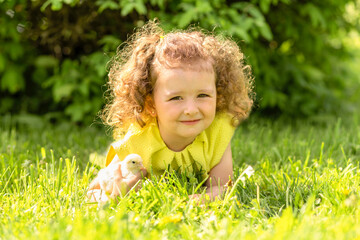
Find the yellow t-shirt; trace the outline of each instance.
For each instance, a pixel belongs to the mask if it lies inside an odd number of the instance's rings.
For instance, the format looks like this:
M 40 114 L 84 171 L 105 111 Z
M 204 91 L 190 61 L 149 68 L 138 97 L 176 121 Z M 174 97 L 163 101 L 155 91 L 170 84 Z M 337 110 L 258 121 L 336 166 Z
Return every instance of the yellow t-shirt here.
M 230 142 L 235 130 L 231 123 L 231 115 L 224 113 L 216 115 L 214 120 L 210 126 L 197 136 L 195 140 L 180 152 L 175 152 L 171 150 L 166 146 L 161 137 L 156 120 L 148 124 L 143 128 L 138 127 L 138 125 L 132 124 L 124 137 L 111 145 L 106 158 L 106 166 L 108 166 L 116 154 L 120 159 L 124 159 L 128 154 L 135 153 L 140 155 L 143 160 L 143 164 L 147 171 L 159 175 L 163 173 L 166 169 L 172 169 L 183 173 L 190 172 L 202 172 L 203 177 L 206 177 L 212 168 L 219 163 L 227 147 Z

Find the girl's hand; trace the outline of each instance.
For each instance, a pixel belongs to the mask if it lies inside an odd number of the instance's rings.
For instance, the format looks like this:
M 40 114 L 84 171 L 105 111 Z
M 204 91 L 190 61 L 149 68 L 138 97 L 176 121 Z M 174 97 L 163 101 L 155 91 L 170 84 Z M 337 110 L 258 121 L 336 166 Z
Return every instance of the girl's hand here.
M 114 171 L 114 179 L 113 188 L 112 192 L 110 196 L 112 198 L 114 198 L 118 196 L 125 196 L 127 192 L 131 189 L 142 179 L 147 176 L 147 172 L 145 168 L 140 169 L 140 170 L 137 174 L 132 176 L 128 178 L 124 178 L 121 171 L 121 166 L 119 163 L 117 167 Z M 139 186 L 137 186 L 134 190 L 138 190 Z
M 221 200 L 223 195 L 226 191 L 226 187 L 224 186 L 209 186 L 204 194 L 195 194 L 189 195 L 189 198 L 197 201 L 202 204 L 205 204 L 218 199 L 219 200 Z
M 113 158 L 112 166 L 108 168 L 104 174 L 99 174 L 90 184 L 89 189 L 87 193 L 87 202 L 105 202 L 109 200 L 109 197 L 114 198 L 118 196 L 124 196 L 128 191 L 134 187 L 138 181 L 147 176 L 147 172 L 145 168 L 141 168 L 138 173 L 128 178 L 124 178 L 121 171 L 121 166 L 120 161 L 117 156 Z M 141 187 L 138 185 L 135 189 L 136 191 Z M 105 185 L 102 188 L 101 185 Z

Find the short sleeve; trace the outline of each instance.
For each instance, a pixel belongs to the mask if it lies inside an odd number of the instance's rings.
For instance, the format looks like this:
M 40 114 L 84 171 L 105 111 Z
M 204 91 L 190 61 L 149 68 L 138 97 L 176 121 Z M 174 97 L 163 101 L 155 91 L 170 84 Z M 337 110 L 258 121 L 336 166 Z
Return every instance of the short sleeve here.
M 208 142 L 205 142 L 205 146 L 204 149 L 209 151 L 207 155 L 208 156 L 207 161 L 209 171 L 210 170 L 219 163 L 227 147 L 231 141 L 233 135 L 235 131 L 235 127 L 231 123 L 232 116 L 228 114 L 224 113 L 220 115 L 214 120 L 213 124 L 206 130 L 207 138 Z
M 124 159 L 127 155 L 132 154 L 136 154 L 140 155 L 143 160 L 143 165 L 149 172 L 151 167 L 151 160 L 155 154 L 161 149 L 167 148 L 166 147 L 162 140 L 158 131 L 154 131 L 157 129 L 157 125 L 153 124 L 149 124 L 146 128 L 140 129 L 138 127 L 131 125 L 126 135 L 121 139 L 117 141 L 112 143 L 108 151 L 106 159 L 106 166 L 108 166 L 116 155 L 117 155 L 120 160 Z M 166 158 L 170 158 L 172 157 L 167 155 Z
M 113 147 L 111 145 L 110 147 L 107 154 L 105 164 L 105 166 L 108 166 L 114 158 L 116 154 L 116 153 Z
M 119 159 L 123 159 L 129 154 L 133 152 L 128 151 L 128 149 L 121 145 L 121 142 L 116 142 L 112 144 L 111 144 L 107 154 L 106 159 L 105 166 L 107 166 L 111 163 L 115 156 L 116 155 L 117 155 Z
M 129 149 L 129 138 L 130 140 L 134 132 L 130 131 L 124 136 L 124 138 L 115 142 L 114 142 L 111 144 L 107 154 L 106 159 L 105 166 L 108 166 L 116 155 L 120 158 L 118 159 L 124 159 L 128 154 L 133 153 L 137 153 L 135 152 L 131 152 L 131 149 Z

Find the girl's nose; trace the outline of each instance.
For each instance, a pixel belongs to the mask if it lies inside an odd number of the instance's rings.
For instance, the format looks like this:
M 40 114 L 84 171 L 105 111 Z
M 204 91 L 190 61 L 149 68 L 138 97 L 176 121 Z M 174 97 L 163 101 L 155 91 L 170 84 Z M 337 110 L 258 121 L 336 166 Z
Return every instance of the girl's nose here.
M 185 115 L 193 115 L 197 113 L 198 112 L 198 108 L 195 102 L 193 101 L 188 101 L 186 104 L 184 112 Z

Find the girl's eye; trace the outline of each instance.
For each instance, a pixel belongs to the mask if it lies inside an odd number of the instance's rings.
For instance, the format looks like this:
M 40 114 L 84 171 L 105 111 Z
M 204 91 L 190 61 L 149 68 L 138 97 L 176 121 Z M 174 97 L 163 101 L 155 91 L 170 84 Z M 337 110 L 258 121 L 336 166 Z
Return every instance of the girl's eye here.
M 198 97 L 201 98 L 210 97 L 208 94 L 199 94 Z
M 175 96 L 177 97 L 173 97 L 169 99 L 170 101 L 175 100 L 179 100 L 183 99 L 179 96 Z

